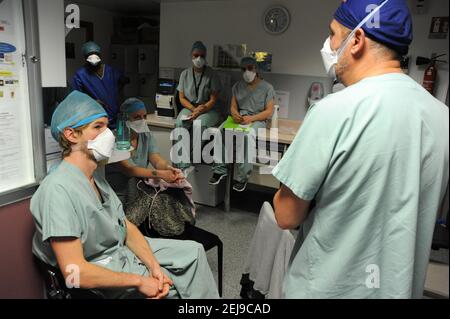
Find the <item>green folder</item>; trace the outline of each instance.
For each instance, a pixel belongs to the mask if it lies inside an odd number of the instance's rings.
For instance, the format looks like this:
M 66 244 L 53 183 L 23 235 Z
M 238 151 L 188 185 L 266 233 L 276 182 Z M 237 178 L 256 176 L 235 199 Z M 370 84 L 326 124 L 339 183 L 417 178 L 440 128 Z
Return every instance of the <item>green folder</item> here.
M 243 125 L 236 123 L 235 122 L 231 116 L 228 116 L 228 117 L 224 125 L 225 130 L 226 129 L 229 129 L 241 132 L 250 132 L 251 127 L 252 129 L 253 124 L 245 125 Z

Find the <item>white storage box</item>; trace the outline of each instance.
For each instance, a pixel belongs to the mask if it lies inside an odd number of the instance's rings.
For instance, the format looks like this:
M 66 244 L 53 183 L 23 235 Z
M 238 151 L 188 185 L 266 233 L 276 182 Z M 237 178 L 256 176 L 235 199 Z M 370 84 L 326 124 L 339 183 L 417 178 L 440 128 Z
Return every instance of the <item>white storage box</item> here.
M 193 188 L 193 198 L 195 203 L 203 205 L 212 207 L 216 207 L 224 201 L 224 198 L 226 186 L 226 179 L 222 180 L 220 184 L 215 186 L 209 185 L 209 181 L 213 174 L 212 171 L 212 167 L 207 165 L 196 165 L 195 170 L 190 173 L 187 180 L 192 184 Z

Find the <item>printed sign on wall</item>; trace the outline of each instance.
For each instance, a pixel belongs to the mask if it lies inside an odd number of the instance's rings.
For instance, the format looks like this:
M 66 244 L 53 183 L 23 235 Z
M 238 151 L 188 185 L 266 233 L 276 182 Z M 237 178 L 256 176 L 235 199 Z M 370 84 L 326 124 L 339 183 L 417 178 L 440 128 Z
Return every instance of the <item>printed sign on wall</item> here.
M 433 17 L 432 20 L 429 37 L 431 39 L 447 39 L 449 27 L 449 17 Z

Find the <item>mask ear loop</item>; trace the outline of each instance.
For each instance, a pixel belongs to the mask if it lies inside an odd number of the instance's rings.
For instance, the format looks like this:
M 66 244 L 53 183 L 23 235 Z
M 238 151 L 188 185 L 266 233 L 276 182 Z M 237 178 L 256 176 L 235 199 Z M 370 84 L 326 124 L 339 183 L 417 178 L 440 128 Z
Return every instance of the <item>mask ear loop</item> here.
M 155 191 L 155 195 L 153 196 L 149 194 L 143 189 L 140 187 L 140 183 L 144 182 L 141 180 L 137 183 L 136 187 L 139 188 L 137 189 L 143 192 L 152 198 L 151 204 L 149 210 L 149 216 L 151 212 L 156 198 L 162 191 L 162 189 L 157 190 L 157 188 L 153 186 L 152 187 Z M 151 223 L 150 217 L 148 220 L 148 225 L 150 230 L 152 228 Z
M 362 21 L 350 34 L 343 43 L 337 51 L 337 54 L 338 60 L 350 41 L 359 29 L 371 19 L 377 12 L 381 10 L 381 8 L 390 0 L 385 0 L 382 4 L 369 13 Z

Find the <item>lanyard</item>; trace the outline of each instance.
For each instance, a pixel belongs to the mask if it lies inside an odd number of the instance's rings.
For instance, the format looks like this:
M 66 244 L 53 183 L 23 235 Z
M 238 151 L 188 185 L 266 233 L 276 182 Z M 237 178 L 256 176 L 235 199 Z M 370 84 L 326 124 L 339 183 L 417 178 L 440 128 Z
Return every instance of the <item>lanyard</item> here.
M 196 99 L 198 100 L 200 87 L 202 82 L 205 71 L 205 67 L 202 72 L 198 86 L 197 85 L 195 73 L 194 69 L 192 69 L 192 71 L 194 83 L 196 94 Z

